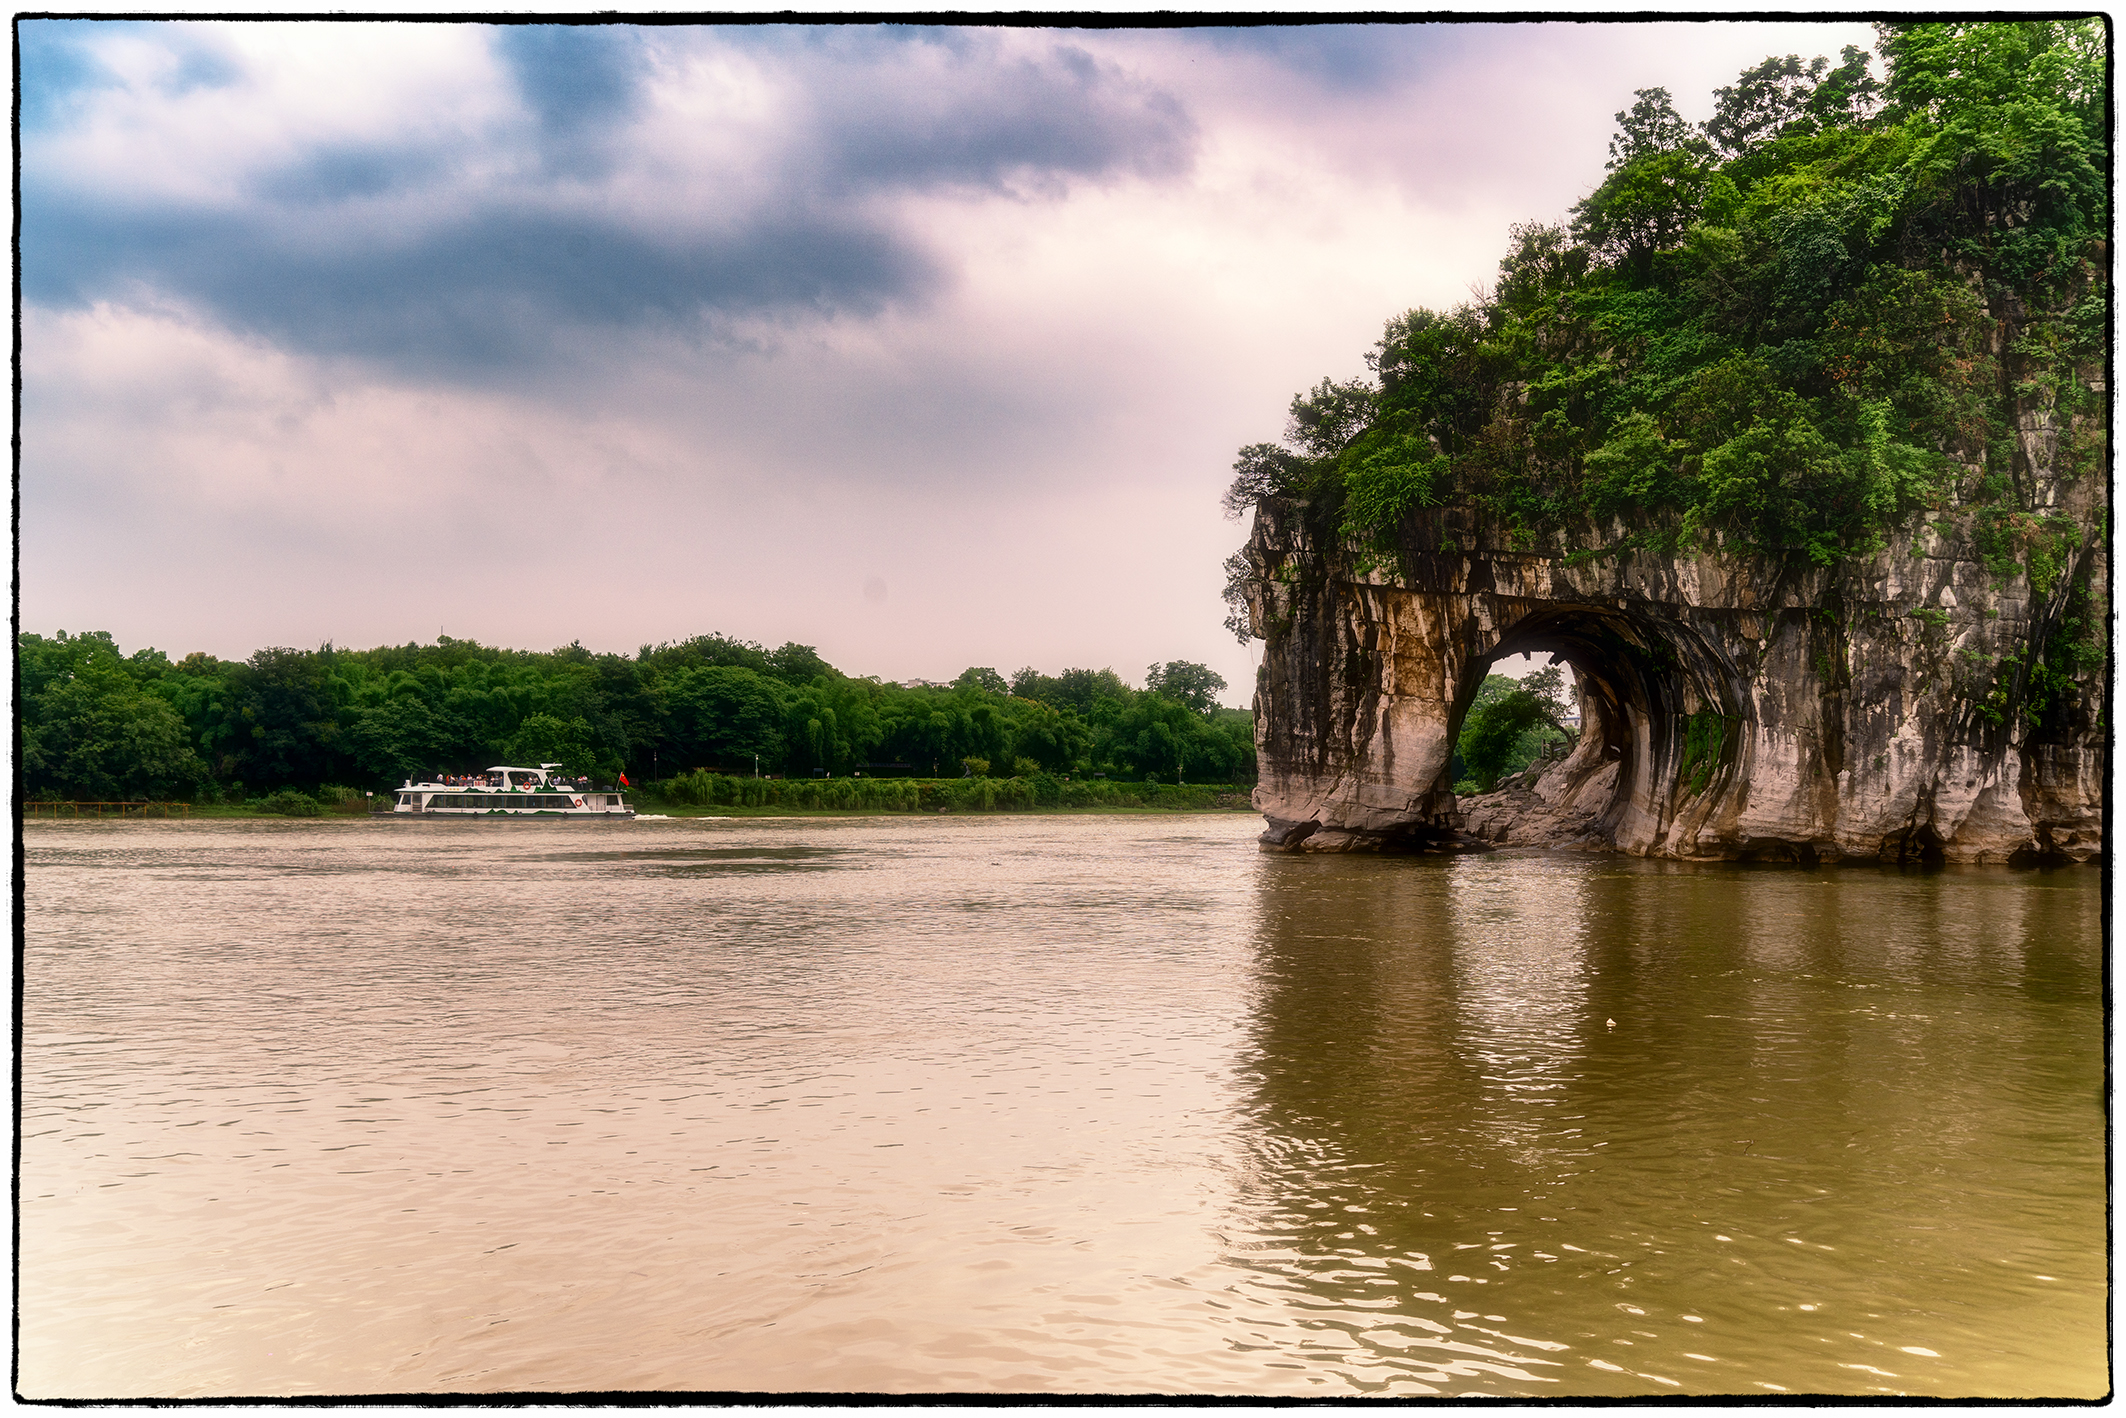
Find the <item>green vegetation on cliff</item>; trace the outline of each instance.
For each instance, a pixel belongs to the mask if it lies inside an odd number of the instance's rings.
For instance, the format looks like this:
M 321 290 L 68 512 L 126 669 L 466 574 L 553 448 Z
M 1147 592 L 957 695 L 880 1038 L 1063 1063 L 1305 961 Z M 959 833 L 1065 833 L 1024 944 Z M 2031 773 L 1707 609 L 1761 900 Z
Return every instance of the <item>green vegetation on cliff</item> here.
M 1235 514 L 1268 497 L 1299 503 L 1325 545 L 1341 542 L 1365 564 L 1391 560 L 1427 509 L 1465 507 L 1506 544 L 1528 548 L 1564 533 L 1589 556 L 1637 544 L 1665 552 L 1706 543 L 1823 565 L 1880 549 L 1886 529 L 1922 505 L 1974 504 L 1993 555 L 2040 580 L 2076 527 L 2035 504 L 2025 426 L 2058 431 L 2055 475 L 2102 477 L 2106 464 L 2108 155 L 2105 26 L 2093 20 L 1881 24 L 1875 57 L 1848 46 L 1838 62 L 1770 57 L 1716 93 L 1716 114 L 1700 127 L 1682 121 L 1664 89 L 1644 89 L 1618 119 L 1606 177 L 1564 225 L 1518 226 L 1491 292 L 1453 311 L 1414 310 L 1393 318 L 1367 360 L 1374 378 L 1323 383 L 1294 399 L 1285 442 L 1243 448 L 1226 505 Z M 1230 597 L 1238 608 L 1249 570 L 1236 555 Z M 1632 528 L 1620 544 L 1604 528 L 1618 515 Z
M 1462 722 L 1451 773 L 1457 793 L 1489 793 L 1502 778 L 1520 771 L 1551 750 L 1565 751 L 1577 736 L 1565 723 L 1572 710 L 1561 667 L 1555 664 L 1517 680 L 1497 674 L 1489 675 L 1479 689 Z
M 410 776 L 549 761 L 601 776 L 624 770 L 638 783 L 699 769 L 807 778 L 893 764 L 914 775 L 1029 780 L 1045 775 L 1155 782 L 1246 783 L 1255 776 L 1251 714 L 1216 705 L 1225 682 L 1203 666 L 1177 661 L 1151 667 L 1145 690 L 1131 689 L 1111 670 L 1020 671 L 1008 681 L 991 668 L 969 668 L 953 685 L 900 685 L 841 674 L 805 645 L 766 649 L 715 634 L 642 649 L 634 656 L 594 653 L 578 645 L 541 653 L 496 649 L 457 639 L 367 650 L 270 648 L 233 662 L 195 653 L 176 663 L 152 648 L 126 656 L 108 633 L 18 636 L 22 792 L 43 798 L 243 801 L 276 790 L 336 785 L 337 796 L 393 785 Z

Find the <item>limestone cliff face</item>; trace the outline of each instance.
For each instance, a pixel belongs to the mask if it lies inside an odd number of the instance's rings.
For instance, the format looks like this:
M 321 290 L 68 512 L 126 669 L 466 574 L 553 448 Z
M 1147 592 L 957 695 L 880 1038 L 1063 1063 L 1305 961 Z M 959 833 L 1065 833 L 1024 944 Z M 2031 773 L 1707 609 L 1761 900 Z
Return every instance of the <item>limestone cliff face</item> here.
M 1621 548 L 1628 526 L 1583 527 L 1521 550 L 1464 508 L 1431 509 L 1406 520 L 1399 566 L 1369 572 L 1310 528 L 1305 508 L 1273 499 L 1259 504 L 1245 556 L 1249 619 L 1266 646 L 1255 700 L 1265 847 L 1326 850 L 1571 839 L 1637 854 L 1692 859 L 1933 858 L 1976 863 L 2047 856 L 2086 860 L 2100 853 L 2108 745 L 2104 716 L 2108 665 L 2089 647 L 2076 674 L 2034 668 L 2068 636 L 2108 641 L 2108 564 L 2100 538 L 2106 494 L 2098 479 L 2037 478 L 2022 505 L 2059 511 L 2083 529 L 2045 585 L 1980 553 L 1973 510 L 1911 518 L 1878 554 L 1823 570 L 1712 549 L 1675 557 Z M 1448 779 L 1456 734 L 1492 660 L 1529 651 L 1559 654 L 1578 676 L 1584 730 L 1571 756 L 1543 774 L 1518 810 L 1493 801 L 1466 818 Z

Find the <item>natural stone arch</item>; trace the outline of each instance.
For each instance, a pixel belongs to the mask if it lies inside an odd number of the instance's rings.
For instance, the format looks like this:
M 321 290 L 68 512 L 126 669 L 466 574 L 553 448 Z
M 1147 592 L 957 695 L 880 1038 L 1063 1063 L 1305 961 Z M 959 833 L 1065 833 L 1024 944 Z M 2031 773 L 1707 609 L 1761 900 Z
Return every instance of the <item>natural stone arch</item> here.
M 1562 763 L 1549 770 L 1546 798 L 1567 815 L 1576 811 L 1597 823 L 1602 836 L 1618 845 L 1646 850 L 1663 839 L 1679 814 L 1688 815 L 1694 801 L 1709 800 L 1731 773 L 1741 743 L 1746 681 L 1718 650 L 1682 623 L 1666 620 L 1628 603 L 1566 601 L 1511 607 L 1506 628 L 1483 636 L 1470 650 L 1448 724 L 1449 736 L 1458 737 L 1470 705 L 1494 663 L 1529 653 L 1546 653 L 1569 665 L 1576 681 L 1581 719 L 1580 739 Z
M 1286 639 L 1286 656 L 1265 662 L 1261 692 L 1290 710 L 1275 727 L 1282 740 L 1262 742 L 1268 772 L 1257 800 L 1271 818 L 1265 846 L 1314 850 L 1481 846 L 1461 830 L 1451 766 L 1454 745 L 1473 699 L 1495 661 L 1535 650 L 1552 654 L 1572 665 L 1580 693 L 1584 733 L 1551 788 L 1570 786 L 1570 811 L 1589 818 L 1604 842 L 1643 852 L 1658 845 L 1680 802 L 1673 788 L 1692 751 L 1689 725 L 1701 726 L 1692 799 L 1723 780 L 1739 736 L 1726 729 L 1747 714 L 1736 694 L 1746 679 L 1694 628 L 1637 601 L 1531 596 L 1526 587 L 1419 591 L 1371 580 L 1324 595 L 1319 640 Z
M 1773 561 L 1708 546 L 1659 556 L 1616 545 L 1595 556 L 1536 546 L 1446 510 L 1409 533 L 1393 568 L 1356 564 L 1343 547 L 1321 545 L 1299 504 L 1262 502 L 1243 561 L 1250 627 L 1266 642 L 1257 682 L 1258 805 L 1267 819 L 1264 848 L 1338 851 L 1574 842 L 1681 859 L 1887 859 L 1938 855 L 1952 862 L 1999 862 L 2036 854 L 2087 860 L 2101 852 L 2108 741 L 2102 676 L 2084 673 L 2044 708 L 2013 698 L 2070 612 L 2092 626 L 2108 613 L 2107 560 L 2089 540 L 2044 588 L 2021 576 L 2000 584 L 1991 565 L 1950 549 L 1934 525 L 1916 520 L 1878 551 L 1828 568 Z M 1585 757 L 1545 774 L 1532 791 L 1588 812 L 1564 833 L 1478 831 L 1481 806 L 1452 794 L 1453 739 L 1490 661 L 1526 648 L 1562 653 L 1587 685 Z M 1614 749 L 1615 772 L 1603 783 L 1594 753 Z

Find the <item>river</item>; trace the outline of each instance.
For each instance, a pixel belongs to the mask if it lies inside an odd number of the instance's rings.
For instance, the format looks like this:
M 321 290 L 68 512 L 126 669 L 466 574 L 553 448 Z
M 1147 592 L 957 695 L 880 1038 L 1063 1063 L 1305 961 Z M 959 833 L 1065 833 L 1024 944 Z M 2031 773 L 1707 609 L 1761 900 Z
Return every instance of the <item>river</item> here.
M 1261 856 L 1253 817 L 1236 814 L 488 823 L 94 823 L 27 826 L 22 996 L 19 1391 L 28 1398 L 572 1392 L 1575 1396 L 1800 1394 L 2089 1397 L 2108 1392 L 2103 953 L 2100 873 L 1695 867 L 1547 853 L 1420 859 Z

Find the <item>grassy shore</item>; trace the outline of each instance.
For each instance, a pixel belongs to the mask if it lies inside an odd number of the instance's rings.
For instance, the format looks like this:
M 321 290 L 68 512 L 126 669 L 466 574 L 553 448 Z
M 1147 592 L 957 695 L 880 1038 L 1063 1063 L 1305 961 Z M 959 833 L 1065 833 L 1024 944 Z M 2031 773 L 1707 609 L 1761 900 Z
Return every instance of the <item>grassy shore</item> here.
M 1043 772 L 1020 777 L 765 779 L 700 771 L 643 784 L 633 797 L 645 811 L 677 808 L 921 812 L 967 812 L 1113 809 L 1216 810 L 1248 807 L 1252 789 L 1232 784 L 1189 785 L 1059 776 Z
M 1032 814 L 1049 815 L 1122 815 L 1253 812 L 1250 787 L 1091 782 L 1076 784 L 1022 780 L 775 780 L 727 779 L 717 783 L 681 780 L 673 793 L 673 779 L 626 794 L 638 815 L 678 818 L 752 818 Z M 365 820 L 392 800 L 390 795 L 325 800 L 285 790 L 268 798 L 239 803 L 195 803 L 167 820 Z M 98 820 L 96 813 L 37 813 L 33 806 L 25 811 L 28 821 Z M 128 814 L 123 820 L 166 820 L 157 814 Z M 100 820 L 121 820 L 114 811 Z
M 1042 806 L 1008 809 L 954 809 L 950 808 L 907 810 L 880 808 L 813 808 L 781 805 L 777 806 L 639 804 L 638 815 L 678 818 L 811 818 L 949 816 L 1129 816 L 1213 813 L 1218 814 L 1253 813 L 1252 805 L 1244 799 L 1229 805 L 1168 807 L 1135 805 Z

